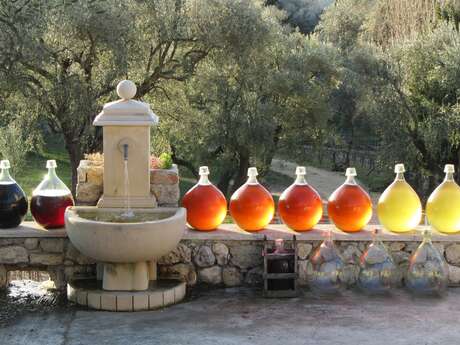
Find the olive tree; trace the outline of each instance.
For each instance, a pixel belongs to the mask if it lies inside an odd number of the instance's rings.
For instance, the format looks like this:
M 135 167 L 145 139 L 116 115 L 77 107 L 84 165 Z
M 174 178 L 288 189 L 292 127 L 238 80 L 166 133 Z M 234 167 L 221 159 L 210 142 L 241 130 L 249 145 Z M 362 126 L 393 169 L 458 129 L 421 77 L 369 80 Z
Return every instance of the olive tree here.
M 161 92 L 163 81 L 183 81 L 193 73 L 194 66 L 206 55 L 209 48 L 208 40 L 201 33 L 207 33 L 207 28 L 191 24 L 197 12 L 188 1 L 172 0 L 144 1 L 86 0 L 78 1 L 0 0 L 0 77 L 3 81 L 1 86 L 5 92 L 16 92 L 29 111 L 40 115 L 45 120 L 52 131 L 62 135 L 72 168 L 72 186 L 75 191 L 77 165 L 84 152 L 98 149 L 100 145 L 100 134 L 91 124 L 103 103 L 114 97 L 113 91 L 121 78 L 132 78 L 138 85 L 138 98 L 150 93 Z M 2 102 L 7 102 L 8 98 L 2 98 Z
M 329 117 L 328 96 L 334 82 L 335 71 L 331 64 L 333 57 L 328 54 L 329 50 L 314 39 L 290 30 L 282 25 L 284 14 L 272 7 L 265 7 L 261 4 L 248 1 L 220 2 L 221 10 L 215 13 L 222 13 L 214 18 L 222 32 L 215 34 L 227 43 L 217 46 L 199 65 L 194 76 L 186 82 L 185 90 L 175 90 L 174 98 L 175 104 L 167 113 L 171 114 L 163 128 L 170 137 L 173 153 L 180 148 L 181 160 L 186 161 L 193 170 L 200 164 L 210 164 L 219 177 L 218 186 L 226 193 L 230 192 L 231 180 L 234 189 L 240 186 L 246 178 L 248 166 L 254 165 L 258 167 L 262 175 L 269 169 L 272 159 L 282 145 L 288 146 L 303 145 L 313 138 L 316 129 L 324 125 Z

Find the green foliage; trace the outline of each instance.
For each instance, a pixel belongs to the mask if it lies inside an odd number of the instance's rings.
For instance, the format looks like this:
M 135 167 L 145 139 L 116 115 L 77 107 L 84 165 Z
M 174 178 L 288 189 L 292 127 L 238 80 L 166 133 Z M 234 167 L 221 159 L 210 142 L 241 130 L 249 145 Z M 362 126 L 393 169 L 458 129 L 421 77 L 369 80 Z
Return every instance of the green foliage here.
M 14 94 L 22 98 L 27 111 L 45 120 L 53 132 L 62 135 L 72 166 L 74 188 L 76 181 L 76 169 L 83 153 L 101 149 L 101 132 L 92 126 L 92 121 L 99 111 L 102 104 L 114 98 L 114 90 L 118 81 L 128 76 L 138 83 L 138 96 L 142 97 L 149 93 L 162 92 L 161 82 L 169 81 L 183 81 L 192 73 L 196 63 L 205 56 L 209 48 L 206 36 L 208 30 L 190 22 L 197 14 L 187 1 L 110 1 L 106 0 L 60 1 L 21 0 L 17 1 L 0 0 L 0 40 L 2 47 L 0 58 L 0 95 Z M 1 102 L 8 102 L 7 96 L 1 96 Z
M 0 158 L 9 160 L 11 164 L 13 174 L 15 174 L 23 169 L 27 165 L 26 158 L 28 153 L 34 151 L 40 151 L 42 147 L 42 137 L 40 132 L 31 129 L 37 126 L 38 122 L 34 115 L 27 114 L 25 109 L 21 108 L 20 102 L 14 103 L 0 111 Z
M 459 84 L 459 58 L 460 36 L 455 26 L 434 20 L 436 8 L 431 1 L 412 2 L 408 1 L 383 0 L 364 3 L 358 0 L 344 0 L 327 9 L 318 28 L 319 35 L 325 42 L 330 42 L 344 53 L 340 62 L 341 80 L 339 88 L 333 92 L 334 120 L 330 127 L 339 135 L 334 140 L 336 144 L 345 143 L 351 148 L 367 149 L 378 154 L 376 165 L 379 170 L 391 171 L 392 165 L 399 161 L 404 161 L 411 171 L 410 178 L 420 192 L 426 196 L 441 178 L 443 165 L 447 163 L 459 164 L 459 140 L 458 133 L 460 120 L 458 112 Z M 408 12 L 401 9 L 413 9 Z M 345 164 L 354 164 L 349 161 Z
M 255 165 L 263 175 L 269 168 L 272 158 L 281 146 L 298 145 L 314 140 L 315 130 L 324 126 L 330 115 L 327 101 L 330 90 L 335 81 L 335 71 L 331 64 L 331 54 L 328 48 L 320 44 L 316 40 L 288 30 L 281 22 L 282 14 L 273 8 L 264 8 L 259 4 L 247 1 L 221 3 L 214 20 L 220 23 L 216 27 L 224 28 L 222 44 L 211 52 L 197 67 L 196 73 L 185 85 L 185 90 L 172 90 L 175 109 L 169 110 L 171 117 L 163 128 L 167 128 L 173 152 L 177 158 L 189 161 L 189 168 L 196 170 L 198 165 L 209 164 L 220 178 L 218 185 L 225 192 L 229 192 L 230 180 L 235 180 L 233 188 L 237 187 L 246 179 L 247 169 L 250 165 Z M 246 33 L 243 39 L 236 39 L 242 32 Z
M 163 169 L 171 169 L 173 164 L 172 155 L 169 153 L 165 153 L 167 152 L 163 153 L 162 153 L 159 158 L 160 162 L 160 168 Z

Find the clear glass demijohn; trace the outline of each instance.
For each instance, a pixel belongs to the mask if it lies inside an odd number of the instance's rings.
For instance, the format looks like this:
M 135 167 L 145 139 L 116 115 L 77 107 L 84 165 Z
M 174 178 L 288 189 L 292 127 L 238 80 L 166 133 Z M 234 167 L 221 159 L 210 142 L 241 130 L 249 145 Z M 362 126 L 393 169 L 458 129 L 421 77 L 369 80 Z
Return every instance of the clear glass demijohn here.
M 417 249 L 411 256 L 409 262 L 409 266 L 406 277 L 406 287 L 412 292 L 416 294 L 431 295 L 442 295 L 446 290 L 448 283 L 448 266 L 442 255 L 432 243 L 431 238 L 431 230 L 426 229 L 423 233 L 423 241 Z
M 47 163 L 48 172 L 40 183 L 32 193 L 31 208 L 31 212 L 36 222 L 45 228 L 59 228 L 64 226 L 64 212 L 68 206 L 73 206 L 74 204 L 73 198 L 70 190 L 56 174 L 56 169 L 57 165 L 55 160 L 48 160 Z
M 380 231 L 376 229 L 373 232 L 373 240 L 362 255 L 360 259 L 360 270 L 358 278 L 358 287 L 368 294 L 381 294 L 389 292 L 392 288 L 396 287 L 400 277 L 400 273 L 386 247 L 380 239 L 379 237 Z
M 345 287 L 345 283 L 341 280 L 344 263 L 342 258 L 334 243 L 331 230 L 326 232 L 326 238 L 316 250 L 312 254 L 310 259 L 311 269 L 307 274 L 307 280 L 310 288 L 314 293 L 321 294 L 333 294 L 340 293 Z

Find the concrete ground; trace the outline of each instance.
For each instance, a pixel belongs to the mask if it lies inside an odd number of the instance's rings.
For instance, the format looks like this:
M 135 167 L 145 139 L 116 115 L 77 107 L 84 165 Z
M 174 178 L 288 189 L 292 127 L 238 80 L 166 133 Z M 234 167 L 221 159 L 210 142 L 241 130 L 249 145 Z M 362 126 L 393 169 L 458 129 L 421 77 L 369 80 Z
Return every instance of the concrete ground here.
M 428 344 L 459 344 L 460 334 L 460 289 L 451 289 L 445 298 L 415 298 L 403 291 L 397 290 L 389 297 L 369 297 L 359 293 L 348 291 L 341 297 L 319 299 L 309 295 L 293 299 L 263 299 L 257 291 L 242 289 L 204 291 L 183 303 L 162 310 L 150 312 L 124 313 L 97 312 L 86 310 L 70 309 L 58 312 L 27 314 L 0 331 L 0 344 L 10 345 L 23 344 L 71 345 L 86 344 L 135 345 L 139 344 L 184 345 L 230 345 L 258 344 L 265 345 L 316 344 L 390 345 L 409 344 L 413 345 Z

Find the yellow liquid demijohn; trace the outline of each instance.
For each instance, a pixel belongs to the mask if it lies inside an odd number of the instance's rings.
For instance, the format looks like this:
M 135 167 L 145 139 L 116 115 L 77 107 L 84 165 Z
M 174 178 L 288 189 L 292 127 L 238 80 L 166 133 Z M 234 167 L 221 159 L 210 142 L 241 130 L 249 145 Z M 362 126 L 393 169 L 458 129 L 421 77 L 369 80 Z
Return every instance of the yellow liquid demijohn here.
M 447 164 L 444 171 L 446 173 L 446 177 L 442 183 L 435 189 L 428 199 L 426 209 L 427 217 L 430 224 L 438 231 L 445 233 L 455 233 L 460 231 L 460 188 L 453 178 L 454 169 L 453 165 Z
M 380 223 L 387 229 L 393 232 L 405 232 L 413 230 L 420 222 L 422 215 L 422 206 L 419 198 L 417 194 L 409 184 L 404 179 L 404 164 L 398 164 L 395 166 L 396 178 L 394 181 L 384 192 L 381 196 L 378 203 L 377 210 Z

